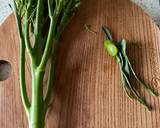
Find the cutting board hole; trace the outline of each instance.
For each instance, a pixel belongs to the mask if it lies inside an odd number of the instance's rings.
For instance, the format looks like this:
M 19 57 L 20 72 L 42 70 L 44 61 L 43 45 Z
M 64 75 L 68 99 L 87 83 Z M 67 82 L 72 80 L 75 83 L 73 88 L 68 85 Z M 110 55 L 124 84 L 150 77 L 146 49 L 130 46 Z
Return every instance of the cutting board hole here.
M 8 61 L 2 60 L 0 60 L 0 81 L 4 81 L 7 80 L 11 73 L 11 69 L 12 69 L 11 65 Z

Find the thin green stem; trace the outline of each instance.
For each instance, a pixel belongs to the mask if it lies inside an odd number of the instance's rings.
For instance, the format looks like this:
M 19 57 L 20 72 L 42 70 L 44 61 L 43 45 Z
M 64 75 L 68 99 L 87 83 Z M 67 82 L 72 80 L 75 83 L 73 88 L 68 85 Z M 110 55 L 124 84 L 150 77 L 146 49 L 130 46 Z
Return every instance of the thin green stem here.
M 25 44 L 23 35 L 22 30 L 21 21 L 19 16 L 17 12 L 17 8 L 14 2 L 15 15 L 17 23 L 19 33 L 20 39 L 20 43 L 21 41 L 20 46 L 20 56 L 19 60 L 20 66 L 19 72 L 20 80 L 19 79 L 20 83 L 20 89 L 22 102 L 25 109 L 25 111 L 27 115 L 28 118 L 29 116 L 29 114 L 30 104 L 26 89 L 25 76 Z
M 54 10 L 53 12 L 53 7 L 50 5 L 53 5 L 53 0 L 48 0 L 47 4 L 48 2 L 48 7 L 49 17 L 51 18 L 53 16 Z
M 21 44 L 20 49 L 20 67 L 19 72 L 20 76 L 19 74 L 20 78 L 20 88 L 22 101 L 25 109 L 25 111 L 27 115 L 27 117 L 29 117 L 29 113 L 30 105 L 29 99 L 27 93 L 25 79 L 25 47 L 24 42 L 25 41 L 21 40 L 21 42 L 20 46 Z
M 55 77 L 55 58 L 54 58 L 50 60 L 52 61 L 51 62 L 49 74 L 47 86 L 47 88 L 44 100 L 46 105 L 47 106 L 48 106 L 51 98 L 51 94 L 54 83 Z
M 51 63 L 50 65 L 49 76 L 48 80 L 47 85 L 46 93 L 44 99 L 46 106 L 48 106 L 51 98 L 51 95 L 52 89 L 55 83 L 54 84 L 55 76 L 55 70 L 56 62 L 55 64 L 56 60 L 56 54 L 58 42 L 58 41 L 57 37 L 56 40 L 52 50 Z
M 106 34 L 106 38 L 107 40 L 111 40 L 112 42 L 113 39 L 111 33 L 108 28 L 109 27 L 103 26 L 102 25 L 102 29 L 105 34 Z
M 121 63 L 119 61 L 119 66 L 121 74 L 122 84 L 125 92 L 129 98 L 129 99 L 133 100 L 131 99 L 134 99 L 133 95 L 129 93 L 133 93 L 131 92 L 126 80 L 123 76 L 123 72 Z M 118 59 L 118 55 L 116 58 Z M 120 59 L 120 58 L 119 57 L 119 59 Z
M 67 12 L 69 11 L 69 7 L 67 7 L 66 9 L 66 13 L 65 11 L 64 14 L 62 18 L 61 22 L 59 26 L 60 26 L 58 32 L 56 34 L 55 39 L 54 37 L 55 41 L 53 45 L 52 52 L 51 62 L 51 66 L 49 74 L 49 78 L 48 80 L 46 94 L 44 100 L 45 98 L 45 102 L 47 106 L 49 105 L 51 94 L 54 82 L 55 76 L 55 68 L 56 52 L 59 44 L 58 41 L 60 37 L 60 36 L 62 33 L 64 29 L 70 20 L 71 18 L 68 17 Z M 71 2 L 70 3 L 71 5 Z
M 49 32 L 46 45 L 44 51 L 44 53 L 41 60 L 39 67 L 39 69 L 44 70 L 45 68 L 50 55 L 52 47 L 53 42 L 54 44 L 54 38 L 53 40 L 56 25 L 55 23 L 55 19 L 54 21 L 52 17 L 51 19 L 50 28 L 49 27 Z
M 139 94 L 136 90 L 130 83 L 125 73 L 123 71 L 123 76 L 131 90 L 131 91 L 134 95 L 137 100 L 142 104 L 149 110 L 151 110 L 150 106 L 146 103 L 146 102 Z
M 31 57 L 32 55 L 32 49 L 29 37 L 29 18 L 30 10 L 30 6 L 27 10 L 25 18 L 25 34 L 24 32 L 25 36 L 25 43 L 27 51 Z
M 43 11 L 43 0 L 38 0 L 37 5 L 36 15 L 35 30 L 34 35 L 35 33 L 35 43 L 34 48 L 36 48 L 36 52 L 39 48 L 39 46 L 42 46 L 38 44 L 40 40 L 41 33 L 42 29 L 42 25 Z
M 127 58 L 127 62 L 128 60 L 129 67 L 132 72 L 132 73 L 136 79 L 145 90 L 152 96 L 158 96 L 158 94 L 156 93 L 150 88 L 141 80 L 140 79 L 134 71 L 130 62 L 128 59 L 128 56 Z
M 40 61 L 39 68 L 40 70 L 44 70 L 45 68 L 50 55 L 52 47 L 52 43 L 53 44 L 55 39 L 53 39 L 55 33 L 56 25 L 58 19 L 58 15 L 60 14 L 53 13 L 53 9 L 51 5 L 52 5 L 53 1 L 52 0 L 48 0 L 48 7 L 50 22 L 49 31 L 46 44 L 45 46 L 44 53 L 42 56 L 41 63 Z
M 53 45 L 51 58 L 51 62 L 48 81 L 47 86 L 46 94 L 45 95 L 44 100 L 47 106 L 48 106 L 50 101 L 52 89 L 54 85 L 55 73 L 55 68 L 56 62 L 55 64 L 56 58 L 56 53 L 58 45 L 58 43 L 60 36 L 62 33 L 65 27 L 68 23 L 70 21 L 67 21 L 67 17 L 68 18 L 66 14 L 64 15 L 63 16 L 62 20 L 60 24 L 60 28 L 58 32 L 56 34 L 55 39 L 54 37 L 55 41 Z

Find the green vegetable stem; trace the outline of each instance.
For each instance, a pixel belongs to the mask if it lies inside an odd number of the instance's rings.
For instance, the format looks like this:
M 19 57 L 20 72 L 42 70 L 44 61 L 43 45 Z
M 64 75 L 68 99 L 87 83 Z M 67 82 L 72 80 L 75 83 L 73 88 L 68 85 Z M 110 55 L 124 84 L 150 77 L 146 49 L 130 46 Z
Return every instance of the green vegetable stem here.
M 15 17 L 17 22 L 17 26 L 19 31 L 20 43 L 20 59 L 19 72 L 20 88 L 22 101 L 28 120 L 29 124 L 29 128 L 44 128 L 45 124 L 45 117 L 49 106 L 51 95 L 51 91 L 53 87 L 54 80 L 55 74 L 56 52 L 59 44 L 59 40 L 62 33 L 68 23 L 72 17 L 75 13 L 80 4 L 80 0 L 14 0 L 14 5 L 12 8 L 14 9 Z M 26 54 L 29 56 L 31 71 L 32 80 L 31 84 L 32 90 L 32 96 L 30 101 L 27 94 L 25 79 L 25 59 Z M 43 87 L 43 83 L 44 75 L 46 70 L 46 66 L 49 60 L 51 60 L 48 77 L 47 89 L 45 91 Z
M 127 56 L 126 51 L 126 42 L 127 41 L 123 40 L 118 43 L 115 43 L 112 38 L 111 34 L 108 28 L 104 26 L 103 25 L 102 29 L 106 36 L 106 40 L 104 42 L 104 47 L 108 54 L 116 59 L 120 67 L 121 76 L 123 83 L 123 87 L 126 93 L 129 98 L 138 100 L 141 104 L 142 104 L 149 110 L 151 110 L 151 107 L 147 104 L 145 100 L 140 94 L 136 88 L 130 83 L 130 78 L 132 77 L 136 79 L 140 84 L 150 95 L 154 96 L 158 96 L 158 94 L 157 94 L 146 85 L 137 75 L 133 69 L 131 64 Z

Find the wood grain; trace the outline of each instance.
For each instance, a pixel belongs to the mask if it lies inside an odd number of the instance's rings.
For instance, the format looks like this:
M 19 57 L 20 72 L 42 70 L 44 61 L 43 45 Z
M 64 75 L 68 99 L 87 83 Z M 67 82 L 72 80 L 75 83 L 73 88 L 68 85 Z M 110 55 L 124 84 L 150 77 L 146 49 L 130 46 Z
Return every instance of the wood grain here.
M 115 61 L 104 52 L 103 45 L 104 36 L 100 29 L 102 25 L 107 25 L 111 29 L 116 40 L 120 40 L 124 38 L 128 41 L 127 46 L 128 54 L 132 64 L 138 74 L 153 88 L 157 89 L 160 85 L 160 34 L 159 30 L 149 17 L 142 12 L 143 11 L 127 0 L 83 0 L 79 11 L 64 32 L 61 41 L 61 45 L 58 52 L 56 78 L 56 87 L 54 93 L 55 99 L 48 113 L 46 121 L 46 128 L 160 128 L 160 105 L 159 98 L 155 98 L 151 97 L 142 90 L 142 95 L 143 93 L 147 100 L 153 107 L 153 111 L 149 112 L 141 105 L 135 101 L 130 101 L 126 96 L 121 85 L 120 75 L 118 66 Z M 17 30 L 14 18 L 12 14 L 8 19 L 0 28 L 0 60 L 8 60 L 12 66 L 12 72 L 10 76 L 6 81 L 0 82 L 0 128 L 27 128 L 27 120 L 24 113 L 19 93 L 18 74 L 18 50 L 19 44 Z M 84 24 L 88 24 L 91 25 L 93 30 L 98 34 L 94 34 L 84 31 Z M 30 87 L 29 83 L 29 68 L 27 68 L 27 82 L 28 88 Z M 133 84 L 136 84 L 133 80 Z

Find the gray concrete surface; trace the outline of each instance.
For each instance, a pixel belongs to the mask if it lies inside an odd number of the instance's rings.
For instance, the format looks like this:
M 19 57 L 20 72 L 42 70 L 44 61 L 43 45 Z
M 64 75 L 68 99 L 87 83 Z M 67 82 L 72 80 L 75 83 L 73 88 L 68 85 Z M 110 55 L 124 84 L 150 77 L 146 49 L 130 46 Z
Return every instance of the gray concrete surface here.
M 6 18 L 8 15 L 9 17 L 9 15 L 11 12 L 11 10 L 9 6 L 10 0 L 0 0 L 0 26 Z
M 160 27 L 160 0 L 130 0 L 142 8 L 148 15 L 152 17 L 155 22 L 156 22 L 159 27 Z

